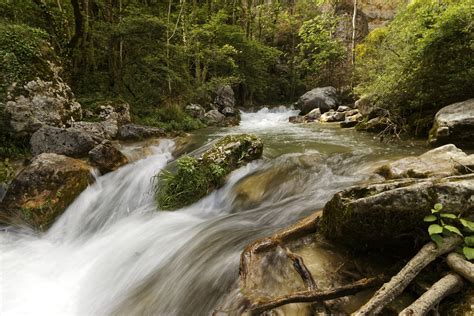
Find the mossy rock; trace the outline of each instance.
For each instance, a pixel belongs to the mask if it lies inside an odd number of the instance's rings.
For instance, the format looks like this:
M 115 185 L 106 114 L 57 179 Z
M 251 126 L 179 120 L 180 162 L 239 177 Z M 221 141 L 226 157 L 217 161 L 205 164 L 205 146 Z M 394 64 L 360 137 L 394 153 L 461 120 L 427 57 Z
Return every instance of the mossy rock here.
M 263 144 L 260 138 L 253 135 L 232 135 L 226 136 L 218 140 L 210 149 L 205 152 L 198 158 L 186 156 L 181 158 L 177 161 L 176 170 L 173 172 L 166 170 L 157 175 L 155 183 L 156 193 L 156 198 L 159 208 L 163 210 L 172 210 L 192 204 L 223 184 L 226 176 L 233 170 L 253 160 L 258 159 L 262 156 L 263 150 Z
M 35 157 L 29 166 L 22 170 L 13 180 L 8 190 L 4 199 L 0 205 L 0 223 L 9 225 L 13 224 L 23 225 L 25 224 L 35 229 L 43 231 L 50 227 L 55 220 L 93 180 L 90 167 L 82 161 L 64 156 L 50 153 L 45 153 Z
M 422 180 L 408 179 L 389 181 L 383 183 L 355 186 L 338 193 L 325 205 L 322 218 L 322 232 L 326 237 L 351 247 L 356 250 L 375 250 L 399 248 L 410 251 L 428 239 L 427 226 L 422 219 L 428 214 L 435 203 L 442 203 L 445 210 L 455 213 L 464 212 L 462 216 L 470 217 L 474 216 L 474 174 L 464 176 L 450 177 L 439 179 L 426 179 Z

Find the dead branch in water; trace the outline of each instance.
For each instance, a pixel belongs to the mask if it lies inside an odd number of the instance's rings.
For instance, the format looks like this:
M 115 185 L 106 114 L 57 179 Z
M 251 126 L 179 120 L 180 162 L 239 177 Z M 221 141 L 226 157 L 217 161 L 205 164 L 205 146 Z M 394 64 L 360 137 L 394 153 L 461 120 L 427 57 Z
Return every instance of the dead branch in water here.
M 302 257 L 292 252 L 287 248 L 280 247 L 285 251 L 285 252 L 288 258 L 293 262 L 293 266 L 302 279 L 307 289 L 311 291 L 317 289 L 317 286 L 315 281 L 311 273 L 307 267 L 306 266 Z
M 358 292 L 378 286 L 384 282 L 383 277 L 376 277 L 372 278 L 366 278 L 350 284 L 333 289 L 327 290 L 311 290 L 295 292 L 290 294 L 281 296 L 274 299 L 259 299 L 257 303 L 252 304 L 249 308 L 249 312 L 253 315 L 259 314 L 281 306 L 293 303 L 311 303 L 329 300 L 358 293 Z
M 427 291 L 419 298 L 408 307 L 403 310 L 398 316 L 421 316 L 425 315 L 437 305 L 443 299 L 448 296 L 461 290 L 463 286 L 463 281 L 461 277 L 455 273 L 450 273 L 438 281 Z
M 423 269 L 431 262 L 435 260 L 437 257 L 449 252 L 456 248 L 462 241 L 459 237 L 454 236 L 447 238 L 445 238 L 443 244 L 438 247 L 434 242 L 431 242 L 422 247 L 420 251 L 406 264 L 404 268 L 387 283 L 382 286 L 369 301 L 351 316 L 374 315 L 380 313 L 383 308 L 399 295 L 403 292 L 403 291 L 419 273 Z

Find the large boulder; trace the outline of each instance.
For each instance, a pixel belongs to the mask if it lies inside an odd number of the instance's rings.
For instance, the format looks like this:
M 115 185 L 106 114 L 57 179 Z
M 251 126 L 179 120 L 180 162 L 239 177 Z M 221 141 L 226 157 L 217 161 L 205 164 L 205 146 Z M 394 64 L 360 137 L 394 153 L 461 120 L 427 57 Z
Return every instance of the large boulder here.
M 89 151 L 98 143 L 98 140 L 93 138 L 90 134 L 81 130 L 73 128 L 61 128 L 49 126 L 44 126 L 33 134 L 30 140 L 31 150 L 34 156 L 43 153 L 54 153 L 74 157 L 81 157 L 86 156 Z
M 213 144 L 211 148 L 206 151 L 198 158 L 187 156 L 182 157 L 177 161 L 177 165 L 174 172 L 166 171 L 160 174 L 156 183 L 156 198 L 160 209 L 176 209 L 194 203 L 219 186 L 223 185 L 226 176 L 233 170 L 253 160 L 258 159 L 262 156 L 263 150 L 263 144 L 260 138 L 253 135 L 231 135 L 223 137 Z
M 27 224 L 36 229 L 43 230 L 47 229 L 54 221 L 93 180 L 91 173 L 91 168 L 83 161 L 68 157 L 51 153 L 44 153 L 34 158 L 30 165 L 21 171 L 14 179 L 9 187 L 5 197 L 0 206 L 0 222 L 4 224 Z
M 95 147 L 88 153 L 90 161 L 96 166 L 98 167 L 99 171 L 103 174 L 113 171 L 124 165 L 128 163 L 127 157 L 120 152 L 110 141 L 104 141 Z
M 160 128 L 141 125 L 135 124 L 127 124 L 122 126 L 118 129 L 118 133 L 117 135 L 119 139 L 124 140 L 142 140 L 147 138 L 156 137 L 162 137 L 166 135 L 165 131 Z
M 95 139 L 100 140 L 105 139 L 109 139 L 109 140 L 113 139 L 117 136 L 118 130 L 118 124 L 116 120 L 108 120 L 100 122 L 85 122 L 87 121 L 73 122 L 70 126 L 75 130 L 79 130 L 91 135 Z
M 425 241 L 428 236 L 423 218 L 427 215 L 431 214 L 430 209 L 437 203 L 442 203 L 444 209 L 454 213 L 463 212 L 463 217 L 474 217 L 474 174 L 461 176 L 420 180 L 410 179 L 401 179 L 378 184 L 362 185 L 349 188 L 334 195 L 324 208 L 321 225 L 323 234 L 328 238 L 344 244 L 356 249 L 382 249 L 386 248 L 412 245 L 416 241 Z
M 474 98 L 465 101 L 449 105 L 443 108 L 436 114 L 433 126 L 429 135 L 429 143 L 432 145 L 437 146 L 448 143 L 452 143 L 461 148 L 474 148 Z
M 48 125 L 52 126 L 63 127 L 71 121 L 80 120 L 82 117 L 82 112 L 81 105 L 75 101 L 74 96 L 69 86 L 58 77 L 51 81 L 44 81 L 40 79 L 29 82 L 22 87 L 12 87 L 12 91 L 9 95 L 5 107 L 5 111 L 9 120 L 9 124 L 14 133 L 26 135 L 30 135 L 43 126 Z
M 131 123 L 130 106 L 127 102 L 121 101 L 111 102 L 113 101 L 108 101 L 99 107 L 99 118 L 105 121 L 114 121 L 118 126 L 123 125 Z
M 321 113 L 324 113 L 332 109 L 337 109 L 338 104 L 337 93 L 336 88 L 332 87 L 319 87 L 311 90 L 302 95 L 298 100 L 296 104 L 296 108 L 300 110 L 300 115 L 305 115 L 311 111 L 316 108 L 320 109 Z
M 226 116 L 226 112 L 231 111 L 235 111 L 234 106 L 235 108 L 235 101 L 234 92 L 232 88 L 228 85 L 224 85 L 220 87 L 219 87 L 216 92 L 216 96 L 214 100 L 215 105 L 217 105 L 217 109 Z
M 204 121 L 209 125 L 219 125 L 223 124 L 225 119 L 225 115 L 221 113 L 217 110 L 211 110 L 204 114 Z
M 468 155 L 454 145 L 450 144 L 429 151 L 417 157 L 407 157 L 379 167 L 376 172 L 387 179 L 408 178 L 418 178 L 441 177 L 466 174 L 471 173 L 474 169 L 474 155 Z
M 369 96 L 363 96 L 355 102 L 354 107 L 359 110 L 359 111 L 363 116 L 367 116 L 375 107 L 372 103 Z

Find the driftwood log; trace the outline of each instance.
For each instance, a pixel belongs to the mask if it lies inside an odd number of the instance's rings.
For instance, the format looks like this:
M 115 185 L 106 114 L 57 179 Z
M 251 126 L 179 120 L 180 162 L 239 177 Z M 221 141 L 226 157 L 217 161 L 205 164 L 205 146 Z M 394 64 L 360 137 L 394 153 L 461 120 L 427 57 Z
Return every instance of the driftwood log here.
M 421 316 L 425 315 L 439 304 L 439 302 L 447 296 L 457 292 L 461 290 L 463 286 L 463 281 L 462 277 L 455 273 L 450 273 L 438 281 L 427 291 L 419 298 L 413 303 L 402 311 L 398 316 Z
M 444 242 L 439 247 L 433 242 L 431 242 L 422 247 L 420 251 L 404 266 L 404 268 L 387 283 L 382 286 L 369 301 L 358 310 L 351 315 L 355 316 L 374 315 L 380 313 L 382 309 L 402 293 L 404 290 L 418 274 L 424 268 L 438 257 L 453 250 L 462 242 L 461 238 L 455 236 L 444 238 Z

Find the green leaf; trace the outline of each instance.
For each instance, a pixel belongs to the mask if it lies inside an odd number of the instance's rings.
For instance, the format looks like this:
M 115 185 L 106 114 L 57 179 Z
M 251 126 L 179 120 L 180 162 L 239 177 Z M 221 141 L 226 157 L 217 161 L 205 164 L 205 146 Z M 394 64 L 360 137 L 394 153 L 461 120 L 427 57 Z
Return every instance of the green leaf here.
M 438 234 L 434 234 L 430 236 L 433 241 L 435 242 L 438 247 L 441 247 L 442 243 L 443 245 L 444 240 L 442 236 Z
M 441 203 L 436 203 L 434 206 L 434 210 L 439 211 L 441 211 L 443 207 Z
M 443 227 L 439 226 L 441 225 L 435 224 L 433 224 L 428 227 L 428 231 L 430 235 L 439 234 L 443 232 Z
M 470 235 L 472 236 L 466 236 L 464 239 L 464 243 L 468 246 L 473 247 L 474 245 L 474 235 Z
M 454 226 L 450 225 L 445 225 L 444 228 L 445 229 L 456 234 L 460 235 L 462 237 L 463 235 L 459 229 Z
M 446 218 L 455 219 L 458 217 L 454 214 L 450 213 L 440 213 L 440 216 Z
M 473 260 L 474 258 L 474 248 L 468 247 L 463 247 L 463 253 L 465 257 L 469 260 Z
M 465 227 L 472 231 L 474 231 L 474 222 L 463 219 L 460 219 L 461 224 Z
M 437 220 L 437 217 L 433 215 L 427 215 L 429 216 L 425 216 L 423 220 L 426 222 L 433 222 Z

